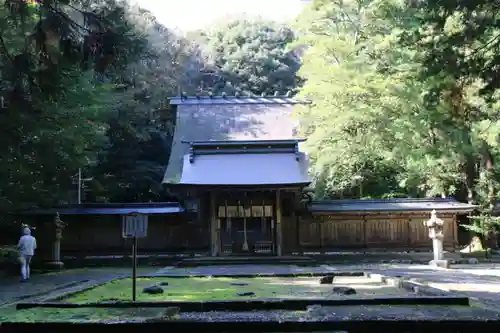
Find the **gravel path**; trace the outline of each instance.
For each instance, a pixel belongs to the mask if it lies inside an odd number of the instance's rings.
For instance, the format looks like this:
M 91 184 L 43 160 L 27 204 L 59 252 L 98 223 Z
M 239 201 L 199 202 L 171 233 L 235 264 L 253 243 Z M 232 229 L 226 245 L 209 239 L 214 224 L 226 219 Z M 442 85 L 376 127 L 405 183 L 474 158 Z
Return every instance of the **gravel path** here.
M 319 307 L 310 311 L 264 311 L 242 312 L 218 312 L 192 313 L 182 313 L 178 319 L 183 320 L 216 321 L 290 321 L 349 320 L 401 320 L 410 319 L 441 320 L 456 320 L 458 317 L 461 320 L 483 320 L 500 319 L 500 314 L 476 308 L 465 307 L 455 306 L 457 307 L 407 306 L 348 306 L 346 307 Z

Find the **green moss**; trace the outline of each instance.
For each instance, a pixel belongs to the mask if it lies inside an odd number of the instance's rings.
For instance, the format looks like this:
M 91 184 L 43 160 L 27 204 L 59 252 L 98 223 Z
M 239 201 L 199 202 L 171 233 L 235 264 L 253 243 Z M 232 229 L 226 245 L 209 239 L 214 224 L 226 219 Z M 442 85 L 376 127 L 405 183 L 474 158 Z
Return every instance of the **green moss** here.
M 250 299 L 255 297 L 262 298 L 283 298 L 296 297 L 301 293 L 314 292 L 318 297 L 325 296 L 322 292 L 327 290 L 324 288 L 319 288 L 315 291 L 308 285 L 303 286 L 295 284 L 294 282 L 300 283 L 300 279 L 264 278 L 237 279 L 233 278 L 188 278 L 184 279 L 174 278 L 157 278 L 153 279 L 137 279 L 137 286 L 138 293 L 137 297 L 138 301 L 195 301 L 218 300 Z M 66 301 L 75 302 L 88 302 L 112 300 L 130 300 L 131 296 L 132 283 L 132 279 L 124 279 L 111 282 L 70 298 Z M 142 293 L 143 288 L 149 286 L 167 282 L 169 286 L 164 286 L 164 294 L 152 295 Z M 253 292 L 256 296 L 237 296 L 238 292 Z M 248 284 L 243 286 L 237 285 L 232 285 L 232 283 L 241 283 L 243 282 Z
M 342 278 L 336 281 L 339 285 L 350 286 L 356 289 L 357 295 L 341 296 L 332 293 L 332 285 L 320 285 L 317 278 L 306 277 L 300 278 L 261 277 L 257 278 L 141 278 L 137 279 L 137 301 L 205 301 L 228 300 L 245 300 L 259 298 L 312 298 L 367 297 L 397 295 L 401 295 L 401 290 L 361 278 Z M 163 308 L 115 309 L 106 308 L 58 309 L 47 309 L 37 308 L 28 310 L 16 311 L 12 309 L 0 309 L 0 321 L 67 321 L 90 320 L 124 320 L 139 317 L 153 317 L 163 312 Z M 131 300 L 132 279 L 120 279 L 72 296 L 61 301 L 79 303 L 122 300 Z M 151 295 L 142 292 L 144 287 L 161 284 L 166 283 L 163 294 Z M 242 292 L 253 292 L 256 296 L 238 296 Z M 247 285 L 233 285 L 237 283 Z
M 8 321 L 13 322 L 57 322 L 80 321 L 120 320 L 124 320 L 130 318 L 142 317 L 146 318 L 155 316 L 164 310 L 161 308 L 142 308 L 126 309 L 92 308 L 70 309 L 48 309 L 36 308 L 28 310 L 16 310 L 14 306 L 0 309 L 0 323 Z

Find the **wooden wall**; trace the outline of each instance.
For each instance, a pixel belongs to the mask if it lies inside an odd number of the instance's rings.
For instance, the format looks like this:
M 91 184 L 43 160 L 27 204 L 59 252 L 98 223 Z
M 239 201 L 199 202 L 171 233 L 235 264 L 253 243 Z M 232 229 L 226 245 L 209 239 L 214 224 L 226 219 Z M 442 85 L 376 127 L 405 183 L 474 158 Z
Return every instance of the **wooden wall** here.
M 311 216 L 297 217 L 293 215 L 283 217 L 282 226 L 284 252 L 319 249 L 354 249 L 373 248 L 394 249 L 431 248 L 431 241 L 428 237 L 428 230 L 423 224 L 429 217 L 428 215 L 410 214 L 375 214 L 359 215 L 315 214 Z M 100 255 L 123 254 L 130 252 L 131 242 L 121 238 L 121 222 L 119 216 L 82 216 L 62 218 L 68 225 L 64 231 L 61 247 L 63 256 L 74 255 Z M 150 216 L 149 223 L 148 237 L 139 241 L 139 253 L 206 251 L 210 249 L 209 223 L 203 219 L 194 223 L 188 221 L 181 215 L 164 215 L 162 216 Z M 34 234 L 37 238 L 40 251 L 39 254 L 49 258 L 52 250 L 53 226 L 51 220 L 45 220 L 37 226 Z M 445 248 L 453 248 L 457 246 L 457 227 L 455 215 L 438 215 L 444 222 Z
M 367 248 L 398 248 L 402 249 L 421 248 L 430 248 L 431 242 L 428 236 L 428 231 L 423 222 L 429 219 L 428 215 L 409 214 L 363 215 L 335 215 L 320 214 L 307 217 L 301 217 L 298 222 L 298 240 L 293 241 L 297 236 L 293 231 L 294 221 L 286 221 L 288 225 L 284 227 L 284 233 L 286 248 L 288 252 L 296 250 L 305 249 Z M 440 215 L 439 217 L 444 220 L 444 248 L 453 248 L 457 246 L 457 227 L 455 215 Z
M 62 255 L 107 255 L 128 253 L 131 249 L 131 240 L 122 239 L 121 228 L 121 216 L 71 216 L 63 219 L 68 224 L 63 233 L 63 238 L 61 242 L 61 249 Z M 138 253 L 149 252 L 180 252 L 188 250 L 205 250 L 209 248 L 208 224 L 202 223 L 190 223 L 180 215 L 158 215 L 149 217 L 147 238 L 139 239 L 138 244 Z M 40 250 L 45 257 L 50 256 L 53 237 L 47 236 L 53 234 L 51 227 L 51 221 L 45 221 L 38 227 L 36 232 Z

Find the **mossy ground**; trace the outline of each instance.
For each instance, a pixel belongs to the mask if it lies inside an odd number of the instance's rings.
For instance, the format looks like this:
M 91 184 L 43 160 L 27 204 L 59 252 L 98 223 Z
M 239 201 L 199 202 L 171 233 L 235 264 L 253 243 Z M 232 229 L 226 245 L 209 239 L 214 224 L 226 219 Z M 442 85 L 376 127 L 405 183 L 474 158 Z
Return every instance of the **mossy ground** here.
M 137 280 L 137 301 L 205 301 L 228 300 L 245 300 L 259 298 L 315 298 L 364 297 L 399 296 L 406 294 L 400 290 L 363 278 L 350 277 L 340 278 L 335 281 L 335 285 L 348 286 L 353 288 L 357 291 L 357 295 L 341 296 L 332 293 L 333 285 L 319 285 L 319 278 L 306 277 L 300 278 L 258 277 L 254 278 L 141 278 Z M 119 320 L 136 317 L 154 317 L 164 310 L 160 308 L 148 309 L 144 308 L 134 309 L 103 309 L 93 308 L 71 309 L 48 309 L 36 308 L 28 310 L 2 309 L 0 316 L 0 321 L 64 321 L 87 320 L 101 320 L 106 319 Z M 65 302 L 92 302 L 126 300 L 131 300 L 132 279 L 122 279 L 113 281 L 73 296 L 63 300 Z M 150 295 L 142 292 L 144 287 L 161 284 L 166 282 L 169 284 L 164 287 L 164 294 Z M 238 296 L 242 292 L 253 292 L 256 296 Z

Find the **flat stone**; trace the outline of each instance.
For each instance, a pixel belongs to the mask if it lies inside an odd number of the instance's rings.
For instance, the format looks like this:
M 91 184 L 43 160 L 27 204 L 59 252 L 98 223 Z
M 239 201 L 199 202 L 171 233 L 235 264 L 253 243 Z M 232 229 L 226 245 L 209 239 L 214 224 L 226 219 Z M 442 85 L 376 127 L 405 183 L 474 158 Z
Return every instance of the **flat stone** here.
M 143 289 L 143 293 L 150 294 L 162 294 L 164 292 L 163 288 L 158 285 L 154 285 L 152 286 L 146 287 Z
M 355 289 L 349 287 L 337 286 L 338 287 L 334 287 L 332 291 L 335 293 L 343 295 L 351 295 L 356 294 L 356 293 Z
M 322 284 L 332 284 L 335 277 L 334 275 L 329 275 L 321 277 L 319 283 Z
M 436 267 L 445 268 L 449 268 L 450 263 L 449 262 L 448 260 L 433 260 L 429 262 L 429 265 Z
M 158 285 L 161 286 L 168 286 L 169 284 L 169 283 L 165 281 L 163 282 L 162 282 Z
M 247 286 L 248 284 L 249 283 L 241 282 L 234 282 L 230 284 L 233 286 Z
M 255 293 L 253 292 L 239 292 L 237 293 L 236 294 L 236 295 L 241 296 L 255 296 Z

